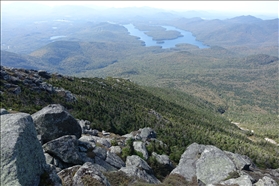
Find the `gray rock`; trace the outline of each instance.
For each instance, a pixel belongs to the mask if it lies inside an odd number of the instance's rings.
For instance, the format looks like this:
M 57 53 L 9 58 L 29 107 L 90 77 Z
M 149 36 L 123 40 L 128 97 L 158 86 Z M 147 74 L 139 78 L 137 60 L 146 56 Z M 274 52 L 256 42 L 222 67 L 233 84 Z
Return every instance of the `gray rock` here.
M 53 156 L 53 163 L 49 164 L 55 166 L 57 171 L 57 172 L 61 171 L 61 170 L 69 167 L 73 165 L 71 164 L 69 164 L 64 162 L 60 159 L 58 157 L 54 158 Z
M 9 113 L 6 109 L 2 108 L 1 107 L 0 114 L 0 115 L 9 114 Z
M 133 138 L 134 140 L 138 141 L 142 140 L 142 136 L 141 138 L 140 134 L 136 134 Z M 146 140 L 145 138 L 144 140 Z
M 76 119 L 71 116 L 66 110 L 64 107 L 58 104 L 52 104 L 33 114 L 32 117 L 34 121 L 37 132 L 41 137 L 41 140 L 42 144 L 60 137 L 66 135 L 75 135 L 77 139 L 78 138 L 82 137 L 81 136 L 82 131 L 80 126 Z
M 44 153 L 44 154 L 46 161 L 47 164 L 54 164 L 54 158 L 50 155 L 48 153 Z
M 18 86 L 12 90 L 13 93 L 17 95 L 19 95 L 21 92 L 21 88 Z
M 157 184 L 161 183 L 153 174 L 149 174 L 144 170 L 140 169 L 139 167 L 133 166 L 126 166 L 128 167 L 123 167 L 118 171 L 120 171 L 124 172 L 127 176 L 132 177 L 137 177 L 137 178 L 145 181 L 149 183 Z
M 195 175 L 196 177 L 196 162 L 200 157 L 201 153 L 204 151 L 205 147 L 204 145 L 200 145 L 196 143 L 194 143 L 187 147 L 187 148 L 181 157 L 178 166 L 170 173 L 173 174 L 178 174 L 182 176 L 188 181 L 192 181 L 192 179 Z
M 253 185 L 255 186 L 278 186 L 278 185 L 275 180 L 274 180 L 271 178 L 267 176 L 264 176 L 261 180 L 260 178 L 258 182 Z
M 54 93 L 54 89 L 52 85 L 45 82 L 42 82 L 40 79 L 40 84 L 38 80 L 36 83 L 39 83 L 39 86 L 41 90 L 45 90 L 49 92 L 50 93 Z
M 96 180 L 102 184 L 104 184 L 106 186 L 110 186 L 110 184 L 106 178 L 92 163 L 88 162 L 84 164 L 78 169 L 73 178 L 73 185 L 82 186 L 88 185 L 84 183 L 83 182 L 83 178 L 86 177 L 91 179 L 95 179 Z
M 79 149 L 83 149 L 79 151 L 86 152 L 89 150 L 93 150 L 94 148 L 92 145 L 92 143 L 85 141 L 78 140 L 78 143 Z
M 51 165 L 48 164 L 45 169 L 45 172 L 48 176 L 49 177 L 45 180 L 41 180 L 41 185 L 47 182 L 48 183 L 50 184 L 48 185 L 58 186 L 62 186 L 62 181 L 58 175 L 57 175 L 55 166 Z
M 156 138 L 156 134 L 154 130 L 148 127 L 146 128 L 141 129 L 141 131 L 140 135 L 143 140 L 145 140 L 149 138 Z
M 77 120 L 79 124 L 80 125 L 82 130 L 82 134 L 85 134 L 85 130 L 88 130 L 88 126 L 86 125 L 90 125 L 90 122 L 86 120 Z
M 143 158 L 146 159 L 148 159 L 148 153 L 144 143 L 141 141 L 134 141 L 133 144 L 134 150 L 142 153 L 143 154 Z
M 225 185 L 233 185 L 248 186 L 252 186 L 252 183 L 248 176 L 242 176 L 240 177 L 235 179 L 231 179 L 224 181 L 220 182 L 220 184 Z
M 173 167 L 173 166 L 168 156 L 166 155 L 160 155 L 155 152 L 152 152 L 152 156 L 154 156 L 157 161 L 161 164 L 165 165 L 169 165 L 169 166 Z
M 94 161 L 89 158 L 88 158 L 79 151 L 79 145 L 78 147 L 79 142 L 78 141 L 74 135 L 66 135 L 54 140 L 50 141 L 43 145 L 43 148 L 45 152 L 55 157 L 57 157 L 63 161 L 63 162 L 71 164 L 80 164 L 80 165 L 87 161 Z
M 45 172 L 46 164 L 45 158 L 42 147 L 37 138 L 37 135 L 33 121 L 29 114 L 21 113 L 14 114 L 9 114 L 1 115 L 1 185 L 37 185 L 40 181 L 40 176 Z
M 147 162 L 143 160 L 143 159 L 138 156 L 134 155 L 130 156 L 127 156 L 126 161 L 126 166 L 135 166 L 146 171 L 147 173 L 151 173 L 153 172 L 151 168 L 147 163 Z
M 249 168 L 252 163 L 246 159 L 241 155 L 239 154 L 226 151 L 224 151 L 228 157 L 232 160 L 235 165 L 238 171 L 239 170 L 250 170 L 250 168 Z
M 109 151 L 107 151 L 106 161 L 105 159 L 105 161 L 114 167 L 118 168 L 119 170 L 120 168 L 125 166 L 125 164 L 121 158 L 114 153 L 113 153 Z
M 90 143 L 90 144 L 94 149 L 96 146 L 96 145 L 95 141 L 93 137 L 88 135 L 81 135 L 83 136 L 79 138 L 79 141 Z
M 65 98 L 67 101 L 75 101 L 77 100 L 75 96 L 69 91 L 64 89 L 65 88 L 57 87 L 53 87 L 53 92 L 54 92 L 58 95 Z
M 93 152 L 96 154 L 94 155 L 100 158 L 100 159 L 105 160 L 107 156 L 107 150 L 103 148 L 96 146 L 93 150 Z
M 51 75 L 47 72 L 43 70 L 39 70 L 38 72 L 38 76 L 39 75 L 42 77 L 47 79 L 51 78 Z
M 236 170 L 235 166 L 234 164 L 226 154 L 218 148 L 214 146 L 209 145 L 205 147 L 205 148 L 201 155 L 201 157 L 197 160 L 196 165 L 196 171 L 197 179 L 204 183 L 205 184 L 215 184 L 226 179 L 229 175 L 229 173 L 235 172 Z
M 109 136 L 110 134 L 110 133 L 103 130 L 102 132 L 103 136 Z
M 240 177 L 243 176 L 247 176 L 253 184 L 254 183 L 257 181 L 257 180 L 250 175 L 244 171 L 237 171 Z
M 109 148 L 110 152 L 117 154 L 121 154 L 122 150 L 120 146 L 112 146 Z
M 112 147 L 111 146 L 110 139 L 108 138 L 104 139 L 106 138 L 96 137 L 98 136 L 92 136 L 96 142 L 108 148 Z
M 102 172 L 112 171 L 116 171 L 119 170 L 108 163 L 104 160 L 96 156 L 95 159 L 95 164 L 99 165 L 100 166 L 95 168 L 97 168 Z M 100 168 L 101 167 L 103 168 Z
M 103 173 L 109 171 L 116 171 L 117 169 L 109 167 L 112 169 L 108 169 L 108 170 L 104 167 L 96 163 L 93 164 L 95 168 L 99 170 L 99 171 Z
M 86 134 L 94 136 L 98 136 L 98 131 L 94 129 L 93 130 L 91 129 L 87 130 L 87 128 L 84 132 L 84 134 Z
M 268 169 L 268 170 L 271 174 L 272 175 L 275 177 L 278 177 L 279 179 L 279 168 L 275 169 Z
M 63 185 L 72 186 L 73 184 L 73 177 L 74 175 L 81 166 L 82 165 L 77 165 L 70 167 L 60 171 L 58 174 L 58 175 L 62 181 L 63 183 Z
M 128 138 L 133 138 L 134 137 L 133 134 L 129 133 L 131 134 L 127 134 L 121 136 L 123 137 Z

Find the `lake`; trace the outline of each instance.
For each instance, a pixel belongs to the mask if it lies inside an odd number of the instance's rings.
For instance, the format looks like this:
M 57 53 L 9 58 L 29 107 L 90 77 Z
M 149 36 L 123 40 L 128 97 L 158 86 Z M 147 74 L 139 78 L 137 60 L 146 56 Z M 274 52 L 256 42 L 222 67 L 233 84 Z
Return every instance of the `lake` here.
M 59 36 L 54 36 L 50 37 L 50 40 L 54 40 L 59 38 L 68 37 L 66 36 L 63 35 Z
M 204 48 L 209 48 L 209 46 L 205 45 L 201 42 L 196 40 L 196 37 L 193 36 L 191 32 L 179 29 L 175 27 L 169 26 L 161 26 L 167 30 L 175 30 L 181 33 L 182 37 L 179 37 L 175 39 L 169 40 L 162 40 L 165 42 L 161 43 L 157 43 L 157 41 L 153 40 L 153 38 L 145 34 L 144 31 L 141 31 L 135 28 L 133 24 L 125 24 L 127 25 L 122 25 L 129 31 L 130 35 L 132 35 L 140 38 L 145 44 L 145 46 L 160 46 L 164 49 L 168 48 L 172 48 L 176 46 L 177 44 L 181 44 L 185 43 L 197 46 L 201 49 Z

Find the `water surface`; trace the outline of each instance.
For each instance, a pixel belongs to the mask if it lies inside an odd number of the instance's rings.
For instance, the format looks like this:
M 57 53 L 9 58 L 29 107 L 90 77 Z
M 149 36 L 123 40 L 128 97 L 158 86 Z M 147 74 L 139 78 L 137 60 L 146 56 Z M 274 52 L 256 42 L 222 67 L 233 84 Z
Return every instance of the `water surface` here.
M 128 24 L 126 25 L 122 25 L 126 28 L 127 28 L 130 34 L 131 35 L 139 37 L 145 44 L 145 46 L 160 46 L 164 49 L 168 48 L 172 48 L 176 46 L 178 44 L 189 44 L 197 46 L 201 49 L 204 48 L 209 48 L 209 46 L 205 45 L 201 42 L 196 40 L 196 39 L 191 32 L 179 29 L 175 27 L 169 26 L 161 26 L 167 29 L 165 30 L 174 30 L 180 32 L 182 36 L 175 39 L 167 40 L 163 40 L 163 42 L 156 43 L 158 42 L 154 40 L 153 39 L 153 38 L 149 36 L 144 33 L 146 31 L 141 31 L 135 28 L 136 27 L 132 24 Z

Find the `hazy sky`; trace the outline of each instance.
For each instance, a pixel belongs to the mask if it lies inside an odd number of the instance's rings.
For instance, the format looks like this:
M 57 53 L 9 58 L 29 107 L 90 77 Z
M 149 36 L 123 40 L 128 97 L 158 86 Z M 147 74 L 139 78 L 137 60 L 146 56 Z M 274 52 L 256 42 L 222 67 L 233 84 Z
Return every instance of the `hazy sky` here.
M 64 5 L 83 5 L 113 7 L 121 8 L 124 7 L 139 7 L 146 6 L 165 9 L 172 10 L 209 10 L 220 11 L 237 12 L 249 14 L 249 13 L 253 13 L 269 15 L 273 15 L 278 14 L 278 1 L 31 1 L 34 2 L 51 6 Z M 11 2 L 1 0 L 1 4 L 6 4 Z M 11 1 L 14 2 L 16 1 Z

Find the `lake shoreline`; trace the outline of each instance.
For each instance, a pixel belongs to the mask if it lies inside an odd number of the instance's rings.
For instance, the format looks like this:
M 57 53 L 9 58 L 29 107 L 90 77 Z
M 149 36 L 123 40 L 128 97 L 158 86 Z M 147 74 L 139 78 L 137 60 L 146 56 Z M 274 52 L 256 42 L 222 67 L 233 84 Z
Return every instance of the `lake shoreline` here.
M 154 32 L 144 31 L 138 29 L 132 24 L 127 24 L 125 25 L 121 25 L 123 26 L 127 29 L 130 34 L 131 35 L 136 37 L 143 42 L 145 47 L 154 46 L 158 46 L 164 49 L 175 48 L 177 44 L 188 44 L 196 46 L 200 48 L 200 49 L 207 48 L 211 48 L 200 41 L 197 41 L 196 38 L 191 32 L 179 29 L 175 27 L 171 26 L 167 26 L 157 25 L 162 27 L 167 30 L 158 32 L 157 31 L 158 35 L 154 35 L 157 34 Z M 150 33 L 146 35 L 146 32 Z

